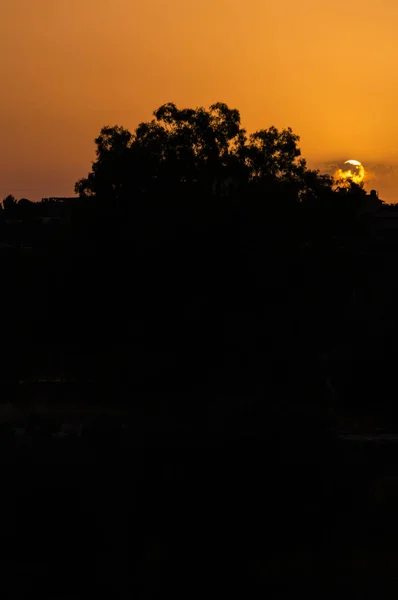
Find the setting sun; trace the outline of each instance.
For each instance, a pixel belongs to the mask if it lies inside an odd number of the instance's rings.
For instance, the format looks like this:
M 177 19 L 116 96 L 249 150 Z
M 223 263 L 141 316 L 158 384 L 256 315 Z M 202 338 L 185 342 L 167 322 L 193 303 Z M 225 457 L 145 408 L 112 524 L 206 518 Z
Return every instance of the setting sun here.
M 365 169 L 361 162 L 351 159 L 346 161 L 345 161 L 343 166 L 337 170 L 334 176 L 336 180 L 352 181 L 353 183 L 360 184 L 364 182 L 366 174 Z

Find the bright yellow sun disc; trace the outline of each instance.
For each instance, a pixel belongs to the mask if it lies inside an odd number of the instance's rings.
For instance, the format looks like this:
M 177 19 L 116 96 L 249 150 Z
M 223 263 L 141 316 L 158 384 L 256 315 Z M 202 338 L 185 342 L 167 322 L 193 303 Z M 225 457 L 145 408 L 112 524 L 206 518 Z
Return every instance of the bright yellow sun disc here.
M 335 176 L 335 180 L 346 181 L 352 181 L 353 183 L 360 184 L 364 181 L 365 177 L 365 170 L 361 162 L 353 159 L 345 161 L 343 166 L 336 171 Z

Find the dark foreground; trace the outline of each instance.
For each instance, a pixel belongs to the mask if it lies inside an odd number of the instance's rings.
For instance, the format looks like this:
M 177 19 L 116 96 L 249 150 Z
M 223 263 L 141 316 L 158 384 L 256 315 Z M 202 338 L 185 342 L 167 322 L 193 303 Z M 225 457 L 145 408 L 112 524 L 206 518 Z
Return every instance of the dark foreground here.
M 369 444 L 343 440 L 325 432 L 304 438 L 292 428 L 276 435 L 231 436 L 220 430 L 210 433 L 168 422 L 164 430 L 149 419 L 137 423 L 137 415 L 88 412 L 84 417 L 38 412 L 3 423 L 1 434 L 2 489 L 1 584 L 6 598 L 162 598 L 166 595 L 176 598 L 226 597 L 232 596 L 280 598 L 295 593 L 333 598 L 344 589 L 354 594 L 384 594 L 393 587 L 398 569 L 396 501 L 398 497 L 398 481 L 393 478 L 398 453 L 393 444 Z

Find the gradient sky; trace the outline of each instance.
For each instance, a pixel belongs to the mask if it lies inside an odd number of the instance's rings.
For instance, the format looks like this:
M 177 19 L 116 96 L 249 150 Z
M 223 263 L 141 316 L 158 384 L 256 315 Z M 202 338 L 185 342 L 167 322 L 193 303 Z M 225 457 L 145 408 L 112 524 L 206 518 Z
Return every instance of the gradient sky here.
M 333 0 L 285 0 L 281 2 L 266 0 L 167 0 L 0 0 L 0 66 L 1 84 L 0 125 L 2 142 L 0 153 L 0 198 L 9 193 L 36 200 L 44 196 L 72 195 L 75 181 L 89 172 L 95 149 L 93 140 L 102 126 L 120 124 L 132 130 L 142 121 L 149 120 L 154 109 L 169 100 L 181 107 L 207 106 L 219 100 L 241 111 L 243 125 L 250 131 L 271 126 L 290 127 L 301 137 L 301 149 L 310 166 L 330 170 L 338 163 L 347 159 L 360 159 L 373 176 L 366 187 L 378 189 L 383 200 L 398 202 L 398 47 L 398 2 L 394 0 Z

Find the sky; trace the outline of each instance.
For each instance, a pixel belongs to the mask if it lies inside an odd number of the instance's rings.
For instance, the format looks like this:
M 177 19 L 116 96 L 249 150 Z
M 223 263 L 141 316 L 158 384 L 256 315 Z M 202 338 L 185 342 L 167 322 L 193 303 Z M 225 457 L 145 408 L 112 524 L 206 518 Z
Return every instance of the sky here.
M 341 162 L 351 158 L 361 161 L 370 175 L 366 187 L 378 190 L 381 198 L 389 202 L 398 202 L 398 41 L 396 34 L 398 23 L 398 2 L 394 0 L 324 0 L 284 0 L 280 2 L 265 0 L 110 0 L 0 0 L 0 74 L 1 80 L 0 125 L 1 136 L 0 163 L 0 198 L 10 193 L 35 200 L 50 196 L 72 196 L 75 182 L 90 171 L 95 152 L 94 140 L 103 125 L 121 125 L 133 131 L 140 122 L 150 120 L 155 109 L 166 102 L 174 102 L 179 107 L 207 107 L 216 102 L 224 102 L 240 111 L 243 125 L 250 132 L 273 125 L 279 128 L 290 126 L 300 137 L 300 146 L 309 166 L 329 173 Z

